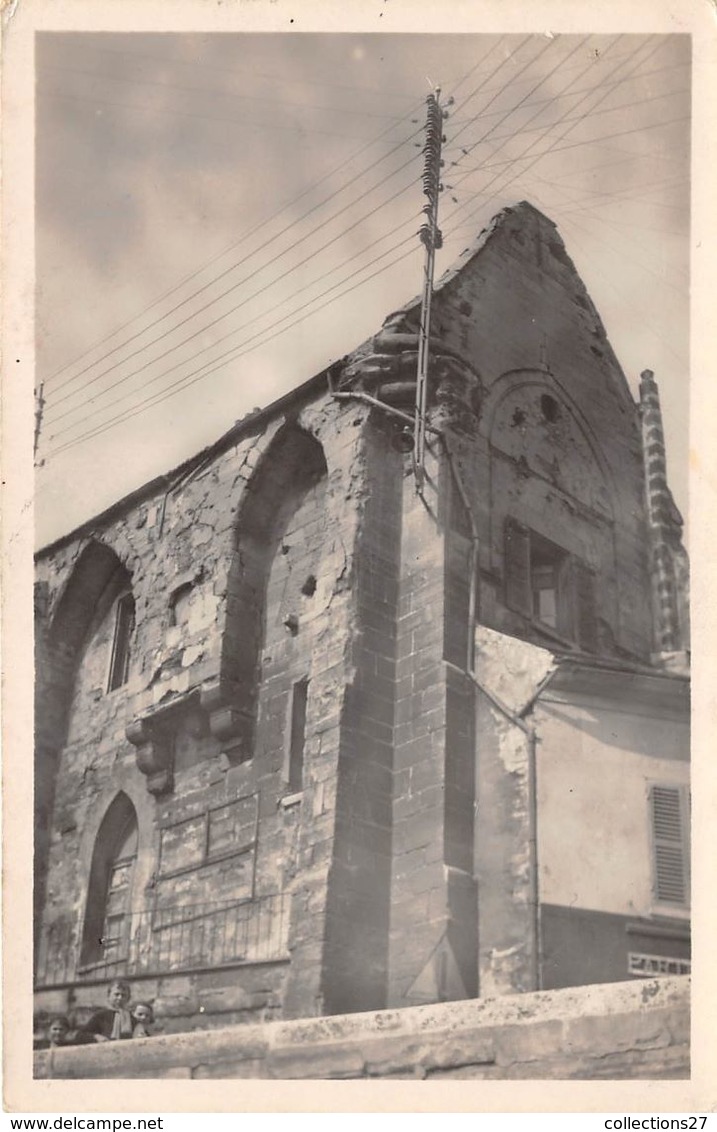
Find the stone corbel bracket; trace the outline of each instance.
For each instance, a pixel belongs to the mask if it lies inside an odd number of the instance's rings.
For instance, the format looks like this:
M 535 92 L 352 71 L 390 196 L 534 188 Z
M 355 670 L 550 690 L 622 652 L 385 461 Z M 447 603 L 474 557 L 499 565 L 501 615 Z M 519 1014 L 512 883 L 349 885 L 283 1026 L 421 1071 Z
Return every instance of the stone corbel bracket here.
M 242 705 L 241 690 L 232 681 L 217 679 L 203 685 L 200 692 L 200 706 L 207 716 L 211 734 L 225 745 L 224 752 L 232 764 L 238 764 L 251 758 L 252 750 L 253 716 Z
M 125 734 L 129 742 L 135 746 L 137 766 L 147 779 L 147 788 L 151 794 L 160 795 L 170 792 L 173 788 L 174 745 L 172 732 L 158 719 L 151 717 L 144 717 L 131 722 L 126 728 Z
M 187 694 L 157 707 L 129 724 L 125 733 L 128 740 L 136 749 L 137 767 L 146 776 L 148 791 L 157 796 L 171 792 L 174 784 L 174 756 L 175 736 L 180 719 L 191 709 L 200 709 L 210 732 L 222 745 L 223 752 L 231 764 L 235 765 L 252 757 L 253 716 L 241 706 L 241 690 L 234 682 L 212 679 L 199 688 L 194 688 Z

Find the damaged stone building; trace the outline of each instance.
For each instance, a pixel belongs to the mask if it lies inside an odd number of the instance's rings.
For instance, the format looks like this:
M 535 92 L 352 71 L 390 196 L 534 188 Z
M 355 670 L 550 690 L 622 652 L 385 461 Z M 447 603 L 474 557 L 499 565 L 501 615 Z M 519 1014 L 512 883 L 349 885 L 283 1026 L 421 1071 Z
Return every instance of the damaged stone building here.
M 636 404 L 600 320 L 553 224 L 529 204 L 504 209 L 436 286 L 432 321 L 425 477 L 417 491 L 410 431 L 415 396 L 418 302 L 390 315 L 376 336 L 280 400 L 242 419 L 213 445 L 38 553 L 36 566 L 36 1010 L 80 1012 L 103 1001 L 108 979 L 125 975 L 139 998 L 152 1000 L 161 1031 L 381 1009 L 689 971 L 689 735 L 687 567 L 678 514 L 668 488 L 657 385 L 645 370 Z

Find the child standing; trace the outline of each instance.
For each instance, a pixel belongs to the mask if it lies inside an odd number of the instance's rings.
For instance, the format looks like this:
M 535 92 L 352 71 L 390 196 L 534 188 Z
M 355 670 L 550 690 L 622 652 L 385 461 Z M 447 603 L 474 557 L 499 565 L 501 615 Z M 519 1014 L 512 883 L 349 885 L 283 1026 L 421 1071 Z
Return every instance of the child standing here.
M 127 1039 L 132 1038 L 133 1022 L 127 1005 L 131 994 L 129 984 L 122 980 L 115 980 L 108 989 L 108 1007 L 95 1012 L 84 1028 L 86 1032 L 92 1034 L 95 1041 L 100 1042 L 112 1040 Z
M 149 1027 L 153 1024 L 154 1020 L 153 1010 L 150 1004 L 145 1002 L 138 1002 L 131 1007 L 131 1012 L 133 1023 L 132 1038 L 149 1037 L 150 1033 Z

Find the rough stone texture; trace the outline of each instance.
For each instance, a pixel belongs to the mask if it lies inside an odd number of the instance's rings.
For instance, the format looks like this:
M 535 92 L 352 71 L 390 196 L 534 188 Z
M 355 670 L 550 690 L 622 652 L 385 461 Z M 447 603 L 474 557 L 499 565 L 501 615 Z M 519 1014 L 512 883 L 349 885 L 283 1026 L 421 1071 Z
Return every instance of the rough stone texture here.
M 645 981 L 641 984 L 614 984 L 474 1001 L 237 1028 L 35 1053 L 36 1078 L 216 1077 L 357 1079 L 367 1077 L 509 1079 L 660 1079 L 689 1077 L 689 981 L 684 977 Z
M 595 666 L 613 664 L 617 676 L 648 668 L 653 644 L 639 415 L 602 326 L 551 222 L 525 203 L 504 213 L 435 292 L 426 472 L 418 493 L 403 431 L 414 393 L 418 322 L 415 304 L 391 316 L 379 333 L 326 373 L 237 425 L 215 445 L 40 553 L 37 563 L 36 863 L 38 1014 L 61 1008 L 76 1014 L 102 1002 L 104 982 L 126 964 L 93 968 L 105 927 L 86 912 L 105 903 L 112 814 L 135 814 L 137 836 L 126 947 L 134 993 L 154 999 L 159 1026 L 169 1032 L 528 991 L 540 986 L 535 767 L 530 700 L 574 651 Z M 516 569 L 508 536 L 514 528 L 558 549 L 569 617 L 552 628 L 537 616 L 524 568 L 522 604 L 512 592 Z M 136 608 L 127 681 L 107 691 L 118 596 L 131 590 Z M 306 692 L 304 733 L 297 738 L 297 708 Z M 462 1066 L 426 1066 L 425 1072 L 463 1072 Z M 380 397 L 393 415 L 365 401 Z M 349 1050 L 342 1074 L 356 1069 Z
M 49 982 L 74 982 L 82 955 L 79 935 L 96 832 L 111 800 L 122 789 L 138 814 L 139 848 L 132 888 L 132 908 L 147 917 L 171 906 L 188 908 L 253 897 L 264 910 L 253 951 L 237 958 L 261 960 L 267 940 L 274 958 L 288 957 L 288 901 L 294 901 L 292 949 L 301 975 L 302 991 L 284 990 L 285 969 L 268 974 L 272 997 L 297 1014 L 315 1013 L 319 996 L 325 895 L 336 800 L 336 767 L 340 721 L 335 692 L 349 676 L 344 619 L 352 615 L 349 549 L 358 518 L 347 502 L 360 453 L 362 409 L 333 414 L 328 463 L 306 471 L 306 450 L 319 443 L 292 423 L 243 440 L 181 486 L 181 492 L 143 501 L 141 508 L 114 517 L 97 542 L 84 537 L 65 542 L 39 564 L 47 589 L 47 614 L 56 637 L 67 620 L 79 621 L 64 698 L 49 719 L 40 712 L 38 724 L 57 740 L 67 737 L 59 752 L 41 762 L 39 781 L 56 780 L 43 919 L 46 933 L 59 922 L 75 924 L 63 950 L 68 967 Z M 77 562 L 108 561 L 113 572 L 131 581 L 137 612 L 129 680 L 115 692 L 106 693 L 107 659 L 112 633 L 109 597 L 96 612 L 84 609 L 86 585 L 77 582 Z M 172 767 L 166 788 L 152 798 L 135 749 L 124 734 L 129 724 L 158 711 L 163 731 L 171 731 Z M 298 805 L 282 806 L 286 785 L 286 721 L 291 685 L 304 676 L 311 685 L 304 744 L 304 790 Z M 248 799 L 237 842 L 245 846 L 227 865 L 212 866 L 205 846 L 207 814 L 240 799 Z M 217 965 L 210 947 L 192 962 L 173 953 L 171 939 L 160 954 L 165 983 L 172 983 L 171 967 Z M 180 830 L 182 875 L 163 878 L 170 830 Z M 243 750 L 243 720 L 236 726 L 230 715 L 252 698 L 253 752 Z M 252 513 L 234 534 L 246 482 L 264 466 L 269 473 L 253 478 Z M 240 610 L 252 600 L 263 617 L 248 640 Z M 82 986 L 69 1002 L 97 1001 L 99 990 Z M 247 974 L 231 970 L 223 975 L 228 987 L 243 986 Z M 233 581 L 232 562 L 244 552 L 241 580 Z M 53 656 L 39 670 L 58 682 Z M 232 680 L 226 721 L 221 687 Z M 181 996 L 169 987 L 158 995 L 160 1004 Z M 275 482 L 274 467 L 291 474 L 291 483 Z M 320 432 L 322 409 L 309 422 Z M 248 672 L 236 653 L 253 658 Z M 299 461 L 292 471 L 292 445 Z M 179 586 L 183 600 L 171 601 Z M 295 633 L 285 622 L 296 617 Z
M 538 632 L 503 606 L 498 580 L 503 570 L 503 526 L 508 513 L 597 569 L 602 650 L 649 658 L 652 636 L 647 570 L 641 439 L 635 405 L 597 314 L 554 226 L 529 205 L 506 210 L 484 237 L 473 270 L 452 272 L 440 283 L 432 326 L 445 347 L 462 357 L 481 378 L 485 391 L 477 436 L 464 432 L 454 442 L 474 505 L 480 541 L 483 582 L 482 623 L 519 636 Z M 557 403 L 558 419 L 549 421 L 541 410 L 541 398 L 547 395 Z M 495 327 L 511 327 L 510 333 L 494 333 Z

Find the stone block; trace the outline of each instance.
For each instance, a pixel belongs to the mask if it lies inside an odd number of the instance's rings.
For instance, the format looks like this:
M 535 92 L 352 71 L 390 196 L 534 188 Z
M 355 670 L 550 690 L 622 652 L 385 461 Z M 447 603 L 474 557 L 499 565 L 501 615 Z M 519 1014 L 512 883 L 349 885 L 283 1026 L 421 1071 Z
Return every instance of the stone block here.
M 258 1008 L 266 1004 L 268 996 L 259 996 L 259 1001 L 255 1003 L 255 996 L 240 986 L 227 986 L 201 990 L 197 994 L 198 1010 L 211 1014 Z
M 358 1047 L 353 1046 L 322 1044 L 303 1049 L 295 1047 L 272 1049 L 269 1053 L 267 1059 L 268 1076 L 278 1079 L 300 1079 L 305 1078 L 328 1079 L 346 1079 L 365 1077 L 365 1063 L 363 1055 Z
M 193 994 L 172 996 L 168 995 L 162 995 L 155 999 L 154 1006 L 155 1014 L 159 1017 L 191 1017 L 197 1014 L 199 1007 L 199 1002 L 197 996 Z
M 564 1038 L 564 1049 L 575 1054 L 589 1053 L 594 1056 L 609 1051 L 665 1047 L 671 1044 L 669 1028 L 669 1015 L 667 1011 L 653 1011 L 645 1012 L 638 1010 L 622 1014 L 612 1014 L 572 1019 L 566 1023 Z
M 252 1079 L 261 1079 L 266 1077 L 266 1071 L 267 1067 L 265 1059 L 252 1059 L 250 1060 L 222 1060 L 215 1063 L 204 1063 L 194 1066 L 189 1073 L 193 1079 L 233 1079 L 237 1078 Z

